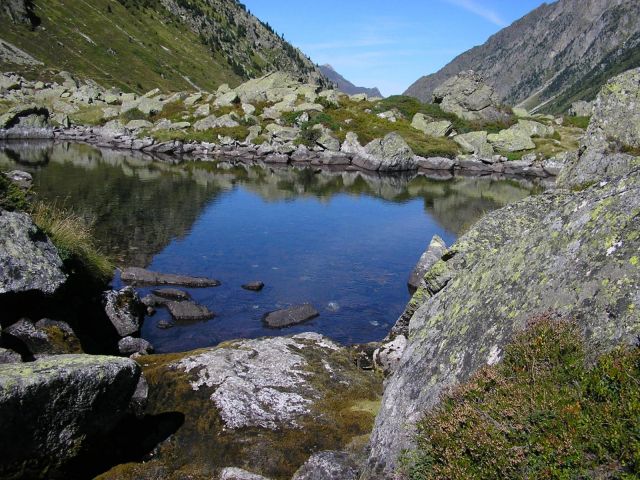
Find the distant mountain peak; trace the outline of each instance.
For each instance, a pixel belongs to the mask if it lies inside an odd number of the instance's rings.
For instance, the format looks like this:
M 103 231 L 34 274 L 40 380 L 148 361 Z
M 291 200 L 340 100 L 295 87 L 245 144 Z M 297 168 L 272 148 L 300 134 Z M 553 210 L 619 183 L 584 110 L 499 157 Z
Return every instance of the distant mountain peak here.
M 341 75 L 329 64 L 326 64 L 319 67 L 319 69 L 323 75 L 331 81 L 336 84 L 338 90 L 349 95 L 364 93 L 371 97 L 383 97 L 377 87 L 369 88 L 356 86 Z
M 557 112 L 565 111 L 575 100 L 592 100 L 605 81 L 621 72 L 640 65 L 640 2 L 636 0 L 560 0 L 552 3 L 545 3 L 489 38 L 483 45 L 477 46 L 461 54 L 439 71 L 421 78 L 408 88 L 405 94 L 430 102 L 433 90 L 449 78 L 463 71 L 472 69 L 480 73 L 495 90 L 499 100 L 511 105 L 520 105 L 530 110 Z

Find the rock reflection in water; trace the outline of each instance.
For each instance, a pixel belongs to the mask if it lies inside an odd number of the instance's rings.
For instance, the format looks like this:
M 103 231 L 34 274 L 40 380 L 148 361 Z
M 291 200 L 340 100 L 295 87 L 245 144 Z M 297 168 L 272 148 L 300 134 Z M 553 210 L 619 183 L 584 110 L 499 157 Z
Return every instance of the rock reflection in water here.
M 144 154 L 100 149 L 80 144 L 37 144 L 32 142 L 0 146 L 0 169 L 24 169 L 34 174 L 34 188 L 40 198 L 65 204 L 94 222 L 94 232 L 103 249 L 123 265 L 148 266 L 159 271 L 216 277 L 224 283 L 215 289 L 191 290 L 194 299 L 219 314 L 214 320 L 162 330 L 155 325 L 169 315 L 162 311 L 146 321 L 142 334 L 160 351 L 189 350 L 232 338 L 265 336 L 314 330 L 346 343 L 382 339 L 408 300 L 406 278 L 434 233 L 442 236 L 449 245 L 483 214 L 531 194 L 533 184 L 477 178 L 438 180 L 419 175 L 385 177 L 350 171 L 336 171 L 237 164 L 232 162 L 160 161 Z M 321 312 L 319 318 L 282 332 L 265 329 L 260 319 L 265 312 L 309 301 Z M 266 287 L 259 293 L 243 291 L 239 286 L 253 280 L 265 281 Z

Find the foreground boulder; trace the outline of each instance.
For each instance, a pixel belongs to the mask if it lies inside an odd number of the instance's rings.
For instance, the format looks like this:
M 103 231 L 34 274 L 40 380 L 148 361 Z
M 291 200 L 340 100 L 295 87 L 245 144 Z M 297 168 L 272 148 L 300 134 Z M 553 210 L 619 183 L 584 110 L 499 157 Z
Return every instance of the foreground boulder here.
M 496 95 L 492 87 L 486 84 L 481 76 L 474 71 L 470 70 L 462 72 L 446 81 L 433 91 L 433 102 L 440 105 L 443 111 L 454 114 L 464 119 L 472 121 L 480 120 L 487 121 L 495 121 L 504 119 L 508 116 L 499 109 Z
M 289 478 L 315 452 L 325 450 L 341 450 L 355 437 L 366 434 L 372 426 L 374 410 L 381 386 L 377 376 L 357 369 L 351 360 L 348 350 L 317 334 L 308 333 L 293 336 L 226 342 L 217 347 L 178 354 L 158 355 L 139 358 L 150 386 L 147 413 L 180 412 L 185 416 L 184 424 L 170 439 L 159 445 L 153 459 L 144 463 L 119 466 L 101 478 L 218 478 L 223 468 L 230 476 L 237 468 L 270 478 Z
M 126 287 L 118 291 L 113 290 L 105 292 L 103 296 L 103 300 L 105 307 L 105 313 L 120 337 L 125 337 L 136 334 L 140 329 L 144 316 L 143 306 L 137 292 L 130 287 Z
M 408 287 L 411 294 L 413 294 L 417 289 L 422 281 L 425 274 L 442 256 L 446 250 L 446 245 L 442 238 L 435 234 L 426 250 L 422 255 L 410 275 L 408 281 Z
M 640 209 L 640 166 L 624 177 L 600 184 L 578 193 L 559 192 L 542 194 L 490 213 L 452 246 L 444 259 L 437 262 L 425 275 L 425 283 L 413 297 L 421 299 L 409 325 L 408 344 L 395 373 L 387 380 L 383 402 L 371 440 L 371 450 L 365 478 L 376 479 L 391 477 L 402 450 L 411 446 L 414 423 L 435 404 L 445 388 L 465 380 L 481 366 L 499 361 L 504 347 L 530 316 L 551 310 L 574 319 L 585 334 L 591 356 L 622 343 L 635 343 L 640 332 L 640 242 L 638 213 Z
M 3 334 L 18 341 L 26 354 L 37 357 L 49 355 L 54 355 L 76 353 L 83 353 L 80 342 L 72 328 L 65 322 L 58 321 L 47 319 L 42 319 L 34 324 L 29 319 L 22 319 L 3 330 Z
M 310 458 L 293 476 L 291 480 L 358 480 L 359 468 L 357 464 L 351 456 L 344 452 L 327 451 L 314 454 Z
M 66 281 L 66 275 L 62 272 L 63 264 L 57 250 L 46 236 L 34 224 L 29 216 L 25 213 L 0 210 L 0 275 L 0 294 L 7 293 L 18 293 L 30 291 L 39 291 L 46 294 L 51 294 Z
M 126 413 L 140 377 L 140 369 L 133 360 L 110 357 L 81 355 L 62 355 L 24 364 L 0 364 L 0 442 L 2 449 L 0 460 L 0 478 L 50 478 L 60 474 L 66 464 L 84 449 L 90 446 L 93 440 L 110 432 Z
M 624 174 L 640 164 L 639 154 L 640 150 L 640 68 L 636 68 L 611 79 L 601 89 L 594 103 L 593 114 L 586 133 L 582 140 L 582 147 L 578 154 L 565 167 L 560 173 L 557 182 L 559 186 L 575 189 L 584 188 L 596 182 Z

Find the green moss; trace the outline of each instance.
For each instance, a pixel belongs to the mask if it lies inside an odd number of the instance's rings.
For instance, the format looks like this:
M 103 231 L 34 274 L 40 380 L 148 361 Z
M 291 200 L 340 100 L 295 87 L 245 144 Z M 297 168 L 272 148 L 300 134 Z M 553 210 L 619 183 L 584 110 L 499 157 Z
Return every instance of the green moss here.
M 16 210 L 25 210 L 28 206 L 27 192 L 26 192 L 11 181 L 5 176 L 4 172 L 0 171 L 0 209 L 11 211 Z
M 640 471 L 640 435 L 637 428 L 637 420 L 640 416 L 640 349 L 623 347 L 601 357 L 592 368 L 587 367 L 585 349 L 580 333 L 574 324 L 544 316 L 537 319 L 506 348 L 502 362 L 495 366 L 485 368 L 445 397 L 437 408 L 426 414 L 418 426 L 417 449 L 406 454 L 402 461 L 410 479 L 458 478 L 463 479 L 521 478 L 636 478 Z
M 576 127 L 584 130 L 588 127 L 591 117 L 589 116 L 565 116 L 563 125 Z

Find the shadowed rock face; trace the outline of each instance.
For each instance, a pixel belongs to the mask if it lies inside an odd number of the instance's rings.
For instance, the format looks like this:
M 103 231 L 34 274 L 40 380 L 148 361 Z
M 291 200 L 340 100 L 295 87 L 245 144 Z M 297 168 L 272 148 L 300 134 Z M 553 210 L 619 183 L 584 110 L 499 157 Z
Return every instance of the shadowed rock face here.
M 583 330 L 593 355 L 620 344 L 635 342 L 640 330 L 640 234 L 640 166 L 623 178 L 576 193 L 549 193 L 530 198 L 489 214 L 453 245 L 444 259 L 435 264 L 424 277 L 425 284 L 414 296 L 420 305 L 410 321 L 408 344 L 397 370 L 387 381 L 382 407 L 371 438 L 371 451 L 366 478 L 387 478 L 395 467 L 401 450 L 411 446 L 413 426 L 423 412 L 434 405 L 443 389 L 465 380 L 482 365 L 498 361 L 504 346 L 530 316 L 552 310 L 576 320 Z
M 317 334 L 308 333 L 292 336 L 227 342 L 217 347 L 178 354 L 149 356 L 140 360 L 149 383 L 148 415 L 171 411 L 184 413 L 185 423 L 170 439 L 159 446 L 152 461 L 139 464 L 120 465 L 101 478 L 127 479 L 176 478 L 219 478 L 220 471 L 227 467 L 235 467 L 270 478 L 289 478 L 317 449 L 341 449 L 355 437 L 366 434 L 373 421 L 373 413 L 381 387 L 379 377 L 356 368 L 346 349 Z
M 51 478 L 93 440 L 110 432 L 127 412 L 140 375 L 140 368 L 133 360 L 111 357 L 80 355 L 59 355 L 30 363 L 20 364 L 0 365 L 0 441 L 4 447 L 0 464 L 0 475 L 4 478 Z

